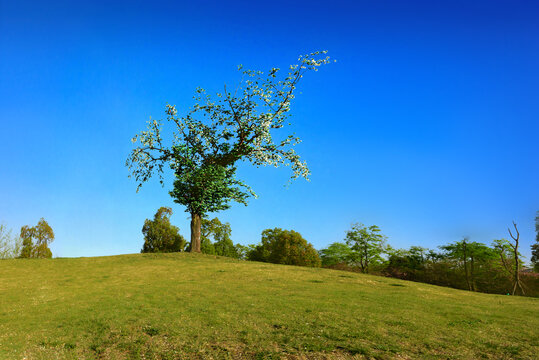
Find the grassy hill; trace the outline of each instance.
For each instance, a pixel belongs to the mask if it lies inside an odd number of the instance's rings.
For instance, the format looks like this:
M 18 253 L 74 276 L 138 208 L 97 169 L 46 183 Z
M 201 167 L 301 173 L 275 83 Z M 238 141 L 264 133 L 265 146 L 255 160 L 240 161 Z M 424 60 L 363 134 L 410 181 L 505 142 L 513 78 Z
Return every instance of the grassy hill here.
M 337 271 L 239 261 L 185 253 L 181 254 L 145 254 L 90 258 L 39 260 L 0 260 L 0 359 L 102 359 L 253 358 L 257 359 L 436 358 L 515 358 L 532 359 L 539 355 L 539 299 L 474 293 L 393 279 Z

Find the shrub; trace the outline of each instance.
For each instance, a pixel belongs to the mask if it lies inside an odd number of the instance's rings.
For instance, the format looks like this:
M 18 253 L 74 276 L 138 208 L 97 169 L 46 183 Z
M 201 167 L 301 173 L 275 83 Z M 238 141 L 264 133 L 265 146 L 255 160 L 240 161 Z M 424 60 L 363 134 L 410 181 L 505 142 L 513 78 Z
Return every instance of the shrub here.
M 283 230 L 279 228 L 267 229 L 262 232 L 262 242 L 251 251 L 248 256 L 249 260 L 291 265 L 317 267 L 321 267 L 321 261 L 317 252 L 310 243 L 307 242 L 299 233 L 292 230 Z

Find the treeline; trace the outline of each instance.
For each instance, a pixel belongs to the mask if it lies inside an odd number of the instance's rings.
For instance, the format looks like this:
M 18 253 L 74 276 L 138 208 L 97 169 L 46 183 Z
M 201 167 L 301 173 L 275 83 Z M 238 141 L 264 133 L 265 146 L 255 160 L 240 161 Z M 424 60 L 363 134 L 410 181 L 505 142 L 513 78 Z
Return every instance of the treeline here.
M 522 258 L 516 244 L 517 235 L 513 232 L 513 242 L 503 239 L 495 240 L 489 245 L 472 241 L 468 238 L 441 246 L 437 250 L 414 246 L 407 249 L 395 249 L 387 244 L 387 239 L 376 225 L 367 227 L 361 224 L 356 224 L 347 232 L 344 242 L 337 242 L 320 251 L 323 266 L 329 268 L 373 274 L 461 289 L 488 293 L 539 296 L 539 274 L 523 266 Z
M 334 242 L 319 252 L 296 231 L 277 228 L 263 230 L 260 244 L 246 246 L 234 243 L 231 239 L 231 228 L 229 223 L 222 223 L 218 218 L 210 219 L 201 219 L 201 253 L 230 257 L 238 259 L 293 265 L 330 268 L 385 276 L 468 290 L 488 293 L 539 296 L 539 274 L 524 266 L 518 247 L 519 236 L 517 227 L 510 233 L 512 241 L 501 239 L 494 240 L 490 245 L 473 241 L 468 238 L 441 246 L 437 250 L 414 246 L 407 249 L 395 249 L 387 243 L 387 238 L 376 225 L 353 224 L 342 242 Z M 170 223 L 171 208 L 162 207 L 156 213 L 153 220 L 146 220 L 142 229 L 144 236 L 144 243 L 141 252 L 166 252 L 189 251 L 189 245 L 179 233 L 179 229 Z M 539 212 L 537 222 L 538 235 L 536 244 L 532 245 L 532 263 L 537 269 L 539 256 Z
M 539 211 L 536 219 L 537 241 L 532 247 L 532 268 L 523 267 L 522 256 L 519 251 L 520 236 L 517 225 L 513 223 L 514 230 L 507 229 L 511 240 L 503 239 L 496 239 L 489 245 L 473 241 L 466 237 L 459 241 L 439 246 L 437 250 L 414 246 L 407 249 L 395 249 L 387 243 L 387 238 L 376 225 L 367 226 L 355 223 L 347 233 L 343 242 L 337 242 L 320 251 L 323 267 L 374 274 L 468 290 L 489 293 L 535 296 L 539 297 L 539 235 Z
M 260 243 L 248 245 L 234 244 L 231 238 L 231 227 L 229 223 L 223 223 L 217 218 L 201 220 L 201 253 L 223 256 L 239 259 L 280 264 L 328 268 L 379 275 L 486 293 L 523 295 L 539 297 L 539 211 L 536 218 L 536 240 L 532 247 L 531 268 L 525 267 L 519 249 L 520 237 L 516 223 L 513 230 L 508 229 L 511 240 L 503 239 L 493 240 L 489 245 L 466 238 L 431 249 L 415 246 L 405 249 L 396 249 L 387 244 L 387 238 L 376 225 L 367 226 L 357 223 L 348 230 L 342 242 L 334 242 L 319 252 L 296 231 L 277 228 L 263 230 Z M 54 232 L 48 223 L 42 218 L 35 227 L 23 226 L 19 236 L 12 236 L 5 226 L 0 224 L 0 259 L 13 258 L 52 258 L 52 252 L 48 246 L 54 239 Z M 146 219 L 142 228 L 144 239 L 141 253 L 190 251 L 190 245 L 180 233 L 179 228 L 171 224 L 172 209 L 162 206 L 151 219 Z

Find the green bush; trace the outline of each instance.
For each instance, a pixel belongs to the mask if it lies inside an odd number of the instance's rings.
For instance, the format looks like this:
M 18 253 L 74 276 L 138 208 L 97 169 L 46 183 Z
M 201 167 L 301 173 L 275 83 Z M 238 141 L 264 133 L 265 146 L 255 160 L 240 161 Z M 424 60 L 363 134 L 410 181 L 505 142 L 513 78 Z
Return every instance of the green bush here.
M 262 232 L 262 242 L 253 249 L 248 255 L 248 259 L 254 261 L 259 261 L 280 264 L 304 266 L 317 267 L 321 267 L 321 260 L 317 252 L 310 243 L 307 242 L 299 233 L 292 230 L 283 230 L 279 228 L 267 229 Z

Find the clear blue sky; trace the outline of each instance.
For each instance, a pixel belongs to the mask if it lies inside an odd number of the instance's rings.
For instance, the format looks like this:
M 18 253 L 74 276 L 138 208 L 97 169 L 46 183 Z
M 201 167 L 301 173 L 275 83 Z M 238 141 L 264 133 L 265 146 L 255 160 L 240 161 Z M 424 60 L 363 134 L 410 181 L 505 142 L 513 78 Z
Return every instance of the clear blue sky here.
M 190 106 L 195 87 L 218 89 L 237 80 L 236 65 L 264 69 L 294 63 L 299 54 L 326 48 L 337 62 L 305 77 L 292 109 L 293 131 L 304 140 L 297 149 L 313 170 L 311 182 L 298 181 L 285 188 L 290 169 L 241 167 L 240 174 L 260 195 L 246 207 L 239 205 L 217 215 L 232 226 L 233 241 L 245 244 L 259 242 L 262 229 L 276 227 L 297 230 L 318 249 L 343 238 L 352 221 L 379 225 L 394 247 L 419 245 L 432 248 L 468 235 L 472 240 L 489 243 L 495 238 L 507 237 L 507 227 L 515 219 L 521 231 L 523 253 L 529 258 L 529 247 L 534 239 L 534 216 L 539 207 L 539 5 L 533 1 L 364 1 L 178 2 L 51 1 L 33 2 L 0 0 L 0 221 L 17 231 L 23 224 L 35 225 L 42 216 L 51 224 L 57 237 L 51 247 L 55 256 L 89 256 L 138 252 L 142 245 L 141 227 L 145 218 L 151 218 L 159 206 L 170 206 L 175 210 L 172 220 L 188 238 L 188 214 L 169 197 L 170 177 L 164 189 L 154 180 L 137 192 L 124 164 L 131 147 L 130 137 L 143 129 L 149 117 L 163 118 L 165 103 L 176 104 L 180 112 Z

